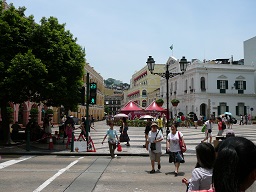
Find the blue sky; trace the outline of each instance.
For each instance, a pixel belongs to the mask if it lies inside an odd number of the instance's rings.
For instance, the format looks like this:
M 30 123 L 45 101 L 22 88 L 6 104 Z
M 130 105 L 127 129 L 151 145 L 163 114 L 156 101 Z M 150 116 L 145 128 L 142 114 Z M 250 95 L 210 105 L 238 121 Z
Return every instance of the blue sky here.
M 184 55 L 189 60 L 196 58 L 201 60 L 205 59 L 210 60 L 220 58 L 229 58 L 232 54 L 235 60 L 244 59 L 243 46 L 244 41 L 256 36 L 256 18 L 255 14 L 256 0 L 250 0 L 146 0 L 52 0 L 7 0 L 7 3 L 13 3 L 15 7 L 24 6 L 27 8 L 26 15 L 34 15 L 35 21 L 39 23 L 41 18 L 53 16 L 57 18 L 61 24 L 66 22 L 66 28 L 78 39 L 77 43 L 86 49 L 86 60 L 98 72 L 106 79 L 111 77 L 129 84 L 133 73 L 139 70 L 146 65 L 146 60 L 151 54 L 157 63 L 165 64 L 168 58 L 172 53 L 169 47 L 173 44 L 173 56 L 179 59 Z

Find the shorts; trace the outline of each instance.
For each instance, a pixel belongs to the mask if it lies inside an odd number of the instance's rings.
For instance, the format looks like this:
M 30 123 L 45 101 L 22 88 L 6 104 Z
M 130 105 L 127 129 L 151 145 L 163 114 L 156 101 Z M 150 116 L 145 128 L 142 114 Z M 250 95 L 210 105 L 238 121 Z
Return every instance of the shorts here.
M 176 152 L 170 152 L 169 155 L 169 163 L 173 163 L 172 162 L 175 164 L 176 163 L 185 163 L 184 157 L 182 152 L 180 151 Z
M 151 162 L 152 161 L 159 162 L 160 161 L 161 153 L 162 152 L 158 153 L 155 153 L 150 150 L 149 154 Z
M 205 137 L 212 137 L 212 132 L 210 133 L 209 134 L 206 130 L 205 135 Z

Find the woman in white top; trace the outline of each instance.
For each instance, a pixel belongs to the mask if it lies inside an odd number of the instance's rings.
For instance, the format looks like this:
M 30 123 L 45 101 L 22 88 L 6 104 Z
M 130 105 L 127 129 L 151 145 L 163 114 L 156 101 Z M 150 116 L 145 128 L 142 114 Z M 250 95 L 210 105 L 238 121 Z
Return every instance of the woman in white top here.
M 148 135 L 147 143 L 146 144 L 146 148 L 149 152 L 149 154 L 151 162 L 152 170 L 150 171 L 151 175 L 153 173 L 155 173 L 155 162 L 159 163 L 158 164 L 158 170 L 162 169 L 161 168 L 160 159 L 162 153 L 161 146 L 161 141 L 163 140 L 163 136 L 162 131 L 158 130 L 158 126 L 156 123 L 152 123 L 151 126 L 151 130 Z M 153 145 L 155 146 L 153 149 Z
M 180 163 L 184 163 L 184 157 L 181 151 L 179 143 L 179 139 L 182 139 L 184 143 L 183 136 L 183 135 L 181 132 L 177 131 L 177 124 L 173 124 L 171 127 L 171 131 L 168 135 L 167 138 L 167 142 L 166 147 L 168 152 L 170 152 L 169 155 L 169 163 L 174 162 L 175 166 L 175 170 L 174 173 L 176 177 L 178 174 L 178 168 L 179 170 Z
M 211 188 L 213 168 L 215 160 L 215 151 L 213 146 L 209 143 L 200 143 L 196 148 L 197 162 L 196 166 L 192 172 L 192 178 L 188 180 L 185 178 L 181 181 L 187 185 L 187 191 L 207 190 Z

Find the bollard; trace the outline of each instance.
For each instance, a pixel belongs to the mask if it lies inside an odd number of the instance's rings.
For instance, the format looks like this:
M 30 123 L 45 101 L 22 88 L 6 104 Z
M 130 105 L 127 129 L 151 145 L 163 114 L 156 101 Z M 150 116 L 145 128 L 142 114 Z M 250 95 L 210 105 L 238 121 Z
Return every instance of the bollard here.
M 50 134 L 49 145 L 49 149 L 52 150 L 54 148 L 53 143 L 52 134 Z
M 26 151 L 30 151 L 30 130 L 27 130 L 27 134 L 26 137 L 27 135 L 26 144 Z
M 71 145 L 71 152 L 74 152 L 74 128 L 72 131 Z

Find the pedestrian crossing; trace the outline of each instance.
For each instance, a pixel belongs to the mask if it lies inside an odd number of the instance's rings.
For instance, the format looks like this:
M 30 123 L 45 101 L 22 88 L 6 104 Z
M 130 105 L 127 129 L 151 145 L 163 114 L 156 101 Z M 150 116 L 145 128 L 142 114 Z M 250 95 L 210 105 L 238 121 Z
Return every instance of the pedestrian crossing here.
M 129 127 L 128 133 L 130 138 L 130 147 L 126 146 L 125 143 L 121 143 L 123 149 L 122 153 L 144 155 L 148 154 L 147 150 L 142 146 L 145 144 L 145 140 L 144 131 L 145 127 Z M 195 155 L 195 147 L 204 139 L 205 135 L 201 130 L 201 125 L 196 129 L 193 127 L 188 128 L 184 127 L 180 127 L 177 129 L 183 133 L 185 142 L 187 146 L 187 151 L 184 155 Z M 96 148 L 96 152 L 109 154 L 107 141 L 102 145 L 102 141 L 104 136 L 109 128 L 103 120 L 99 122 L 95 122 L 95 130 L 91 129 L 90 135 L 93 141 Z M 245 137 L 256 143 L 256 125 L 233 125 L 232 129 L 236 136 L 240 136 Z M 162 142 L 162 148 L 164 154 L 165 152 L 166 144 L 166 129 L 164 129 L 163 134 L 165 139 Z M 217 124 L 213 124 L 213 130 L 212 134 L 214 141 L 218 131 Z M 76 139 L 79 137 L 80 131 L 78 128 L 75 132 Z M 119 134 L 119 127 L 115 125 L 114 130 L 115 128 Z M 230 129 L 226 129 L 222 135 L 226 135 L 226 131 Z

